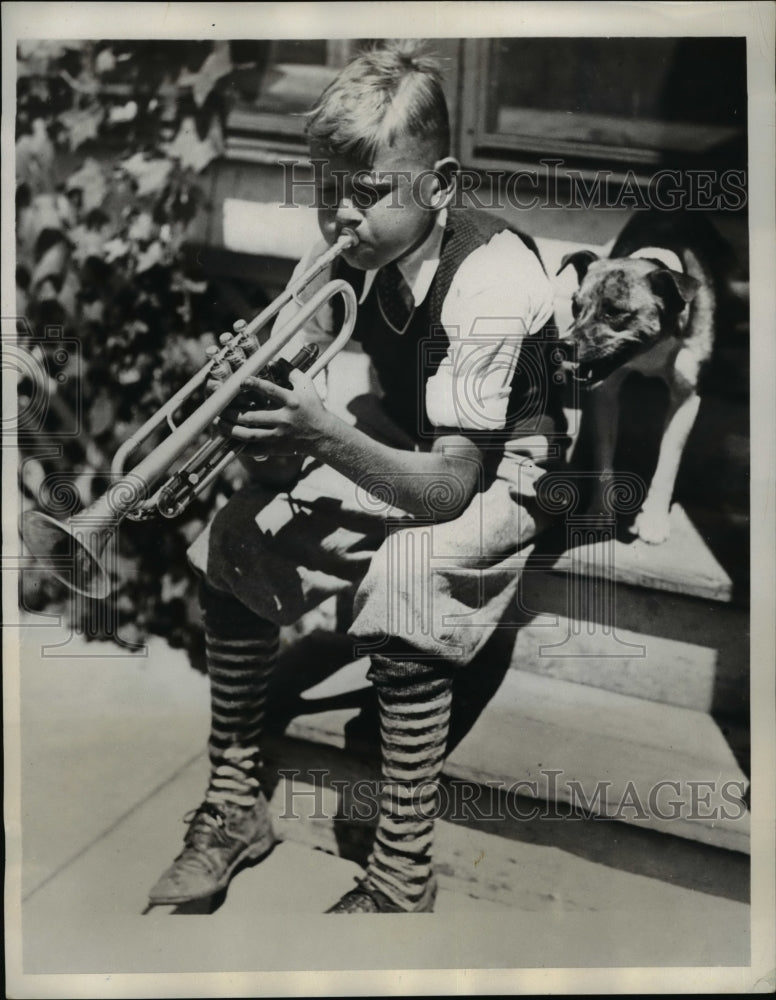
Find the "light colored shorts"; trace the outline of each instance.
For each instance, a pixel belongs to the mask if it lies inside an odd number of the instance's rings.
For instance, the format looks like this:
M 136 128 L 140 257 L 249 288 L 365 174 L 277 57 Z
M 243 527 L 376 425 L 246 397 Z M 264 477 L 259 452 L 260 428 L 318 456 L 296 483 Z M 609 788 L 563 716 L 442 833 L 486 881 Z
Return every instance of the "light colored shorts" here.
M 372 491 L 354 483 L 327 466 L 308 459 L 296 484 L 288 491 L 273 492 L 251 483 L 233 496 L 189 550 L 190 563 L 212 587 L 232 595 L 259 616 L 280 625 L 291 624 L 327 598 L 356 588 L 353 620 L 349 632 L 355 641 L 355 655 L 395 653 L 395 645 L 414 659 L 443 659 L 458 666 L 468 663 L 488 639 L 516 595 L 522 562 L 521 551 L 541 529 L 532 485 L 544 471 L 525 455 L 507 453 L 460 517 L 442 522 L 406 514 L 392 505 L 387 485 Z M 428 499 L 437 511 L 449 500 L 456 484 L 429 480 Z

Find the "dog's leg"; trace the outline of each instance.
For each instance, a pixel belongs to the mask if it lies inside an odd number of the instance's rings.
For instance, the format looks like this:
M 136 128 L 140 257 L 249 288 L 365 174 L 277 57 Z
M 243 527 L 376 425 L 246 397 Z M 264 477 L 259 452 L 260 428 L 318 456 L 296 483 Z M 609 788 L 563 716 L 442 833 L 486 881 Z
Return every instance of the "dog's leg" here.
M 614 461 L 619 423 L 619 396 L 624 376 L 621 372 L 616 372 L 598 387 L 590 391 L 588 398 L 588 413 L 591 420 L 593 469 L 595 473 L 587 513 L 609 518 L 614 516 L 614 512 L 606 499 L 606 488 L 613 478 L 614 472 Z
M 698 412 L 700 400 L 694 385 L 680 378 L 670 385 L 669 406 L 656 469 L 645 502 L 630 531 L 649 544 L 659 544 L 669 537 L 669 513 L 675 483 L 683 451 Z

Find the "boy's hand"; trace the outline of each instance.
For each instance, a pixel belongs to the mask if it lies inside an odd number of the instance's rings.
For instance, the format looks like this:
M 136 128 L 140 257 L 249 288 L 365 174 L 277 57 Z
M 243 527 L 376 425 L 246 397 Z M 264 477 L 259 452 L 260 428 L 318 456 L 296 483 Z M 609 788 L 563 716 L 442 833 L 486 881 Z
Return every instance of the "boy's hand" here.
M 243 388 L 269 398 L 274 408 L 236 411 L 234 406 L 227 408 L 219 419 L 221 430 L 242 444 L 253 454 L 279 455 L 299 452 L 310 453 L 319 439 L 325 434 L 328 415 L 311 378 L 305 373 L 295 370 L 290 373 L 291 389 L 285 389 L 271 382 L 255 377 L 245 377 Z
M 233 437 L 232 429 L 244 411 L 240 399 L 236 398 L 221 412 L 216 421 L 216 430 L 225 437 Z M 243 448 L 243 457 L 264 457 L 268 454 L 266 449 L 258 448 L 253 448 L 248 445 Z M 205 382 L 205 390 L 208 396 L 211 395 L 221 387 L 223 380 L 210 378 Z

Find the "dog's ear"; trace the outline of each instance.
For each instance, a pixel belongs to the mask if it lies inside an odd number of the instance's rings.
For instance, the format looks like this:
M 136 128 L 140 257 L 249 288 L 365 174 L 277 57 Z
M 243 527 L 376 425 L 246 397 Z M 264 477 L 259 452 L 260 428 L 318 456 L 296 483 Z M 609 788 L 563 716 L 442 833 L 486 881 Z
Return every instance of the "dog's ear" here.
M 651 288 L 663 301 L 668 308 L 680 312 L 695 296 L 700 286 L 699 282 L 692 277 L 680 272 L 661 267 L 654 271 L 649 273 L 648 278 Z
M 599 259 L 598 255 L 594 252 L 590 250 L 580 250 L 565 255 L 562 259 L 560 266 L 556 274 L 558 275 L 571 263 L 574 267 L 577 274 L 578 282 L 581 283 L 584 278 L 591 263 Z

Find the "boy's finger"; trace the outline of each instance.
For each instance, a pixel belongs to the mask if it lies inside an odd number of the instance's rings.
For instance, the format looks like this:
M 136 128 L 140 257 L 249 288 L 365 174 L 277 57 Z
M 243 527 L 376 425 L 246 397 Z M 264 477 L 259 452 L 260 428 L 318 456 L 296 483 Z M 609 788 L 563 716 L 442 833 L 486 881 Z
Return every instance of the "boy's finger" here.
M 226 425 L 235 423 L 239 418 L 242 411 L 233 404 L 229 404 L 219 415 L 216 422 L 217 426 L 222 428 Z
M 271 428 L 278 427 L 283 421 L 278 419 L 280 414 L 280 409 L 271 409 L 269 410 L 254 410 L 244 411 L 231 418 L 233 423 L 244 427 L 267 428 Z
M 295 368 L 289 372 L 289 380 L 294 388 L 304 386 L 308 384 L 313 385 L 313 382 L 308 373 Z
M 261 393 L 269 398 L 282 404 L 288 402 L 289 392 L 281 387 L 270 381 L 265 380 L 252 376 L 247 376 L 242 383 L 243 388 Z
M 260 444 L 265 442 L 270 443 L 277 441 L 277 435 L 275 431 L 271 429 L 249 428 L 239 425 L 234 425 L 231 429 L 230 437 L 238 441 L 242 441 L 254 444 Z

